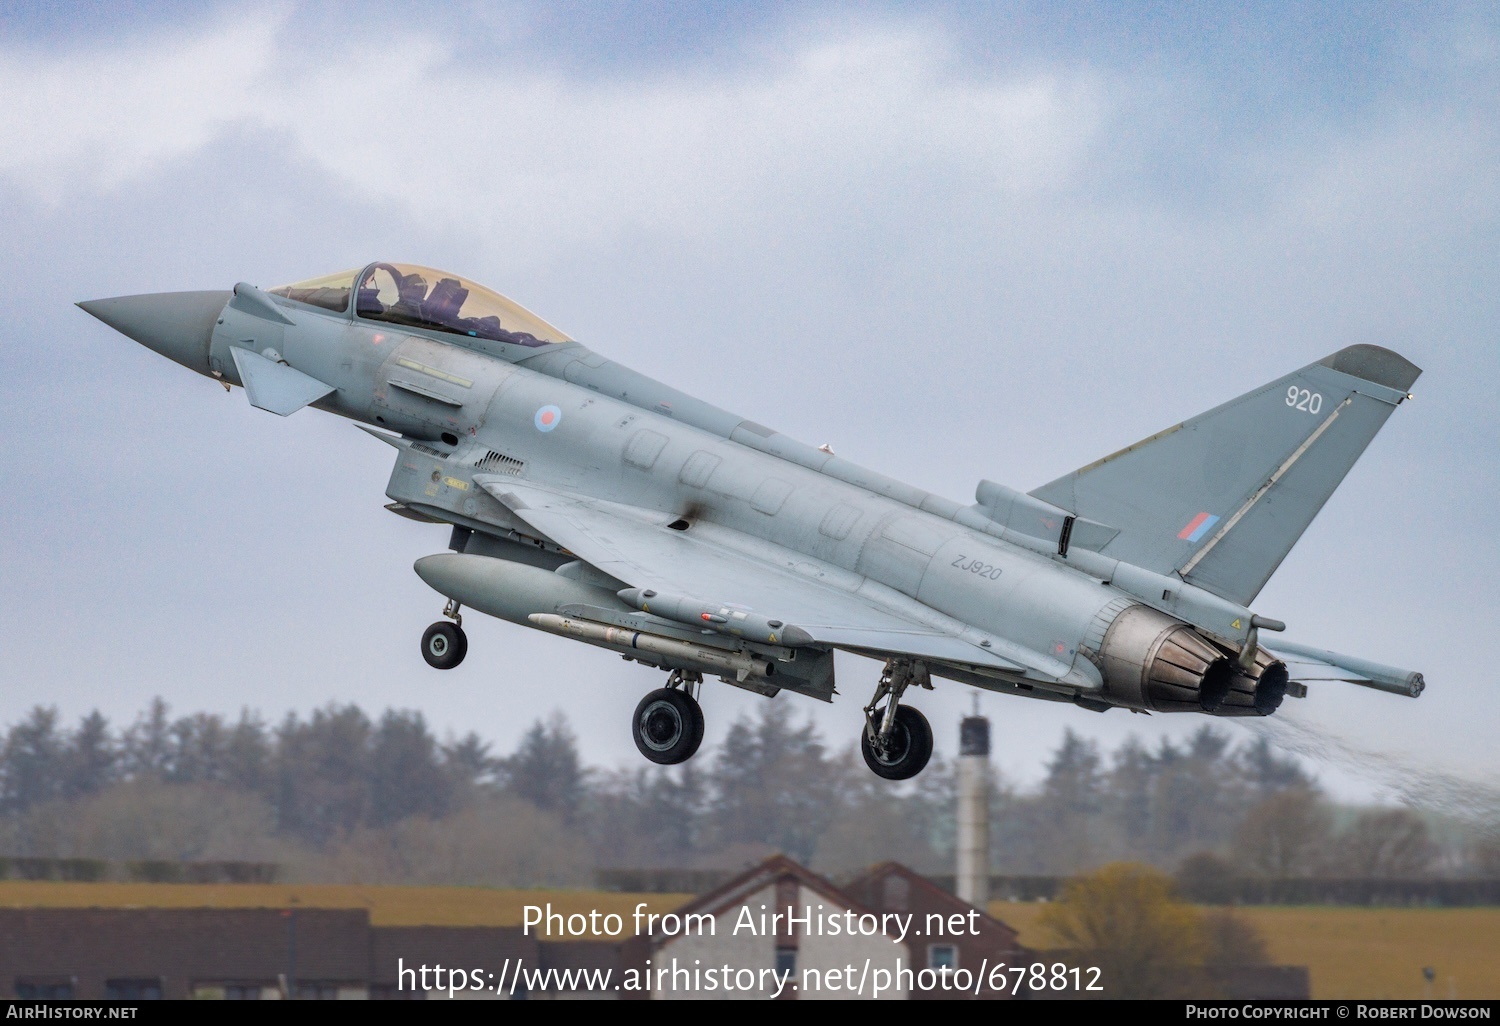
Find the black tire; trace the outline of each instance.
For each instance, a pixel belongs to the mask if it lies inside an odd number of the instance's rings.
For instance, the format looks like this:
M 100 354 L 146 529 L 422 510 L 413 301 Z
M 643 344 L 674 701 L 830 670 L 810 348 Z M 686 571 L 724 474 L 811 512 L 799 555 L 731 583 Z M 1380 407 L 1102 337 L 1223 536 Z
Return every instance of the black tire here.
M 444 670 L 451 669 L 459 665 L 465 658 L 467 651 L 467 638 L 460 626 L 447 621 L 441 621 L 431 624 L 424 633 L 421 643 L 422 654 L 426 662 L 434 668 Z
M 638 749 L 648 760 L 661 765 L 679 764 L 692 756 L 701 744 L 704 730 L 704 719 L 701 708 L 693 698 L 682 690 L 663 688 L 648 693 L 636 707 L 632 721 L 632 735 Z
M 904 780 L 916 776 L 927 764 L 933 751 L 933 735 L 930 725 L 923 714 L 913 707 L 902 705 L 897 708 L 889 749 L 882 753 L 875 748 L 868 727 L 862 734 L 861 750 L 867 766 L 877 775 L 889 780 Z M 877 710 L 875 716 L 877 723 L 883 719 L 883 710 Z
M 691 695 L 686 695 L 689 699 L 694 717 L 693 740 L 687 752 L 683 757 L 684 761 L 695 755 L 701 745 L 705 730 L 705 719 L 701 704 L 691 697 Z

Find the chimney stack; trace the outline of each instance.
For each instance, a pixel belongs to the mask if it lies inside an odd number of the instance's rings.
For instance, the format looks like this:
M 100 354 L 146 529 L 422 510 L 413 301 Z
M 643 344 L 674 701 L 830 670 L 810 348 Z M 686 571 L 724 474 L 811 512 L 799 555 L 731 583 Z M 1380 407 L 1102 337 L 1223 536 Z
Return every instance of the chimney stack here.
M 963 718 L 960 728 L 960 753 L 958 770 L 957 855 L 956 891 L 959 898 L 982 909 L 988 903 L 989 859 L 988 788 L 989 780 L 990 727 L 988 719 L 979 715 Z

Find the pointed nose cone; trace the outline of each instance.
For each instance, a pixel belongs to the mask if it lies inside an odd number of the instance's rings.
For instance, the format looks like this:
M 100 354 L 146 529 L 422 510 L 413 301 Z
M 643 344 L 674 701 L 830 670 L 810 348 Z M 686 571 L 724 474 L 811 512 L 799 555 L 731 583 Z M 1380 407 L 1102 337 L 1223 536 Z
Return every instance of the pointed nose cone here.
M 160 354 L 199 373 L 209 374 L 209 350 L 216 321 L 234 293 L 226 290 L 150 294 L 109 298 L 78 302 L 79 307 L 121 333 Z

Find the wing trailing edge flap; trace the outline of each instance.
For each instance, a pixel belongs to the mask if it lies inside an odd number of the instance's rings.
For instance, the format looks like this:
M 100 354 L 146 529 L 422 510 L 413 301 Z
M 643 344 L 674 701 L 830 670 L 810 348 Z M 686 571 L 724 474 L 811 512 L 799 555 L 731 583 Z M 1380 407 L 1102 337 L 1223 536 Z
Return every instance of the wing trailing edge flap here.
M 1034 671 L 1025 664 L 980 650 L 963 639 L 912 625 L 906 629 L 877 629 L 855 626 L 841 626 L 824 624 L 803 628 L 815 642 L 831 647 L 860 652 L 889 655 L 905 655 L 927 660 L 990 668 L 1024 675 Z
M 829 647 L 900 655 L 1030 675 L 1040 672 L 1024 663 L 988 652 L 964 639 L 867 602 L 851 592 L 740 551 L 665 526 L 673 517 L 636 507 L 517 483 L 515 479 L 480 475 L 473 480 L 533 528 L 604 573 L 639 588 L 652 588 L 698 597 L 712 603 L 739 606 L 784 620 L 806 632 L 815 642 Z M 807 560 L 800 556 L 788 565 Z
M 233 346 L 230 350 L 243 386 L 251 405 L 285 417 L 333 392 L 335 388 L 284 363 L 278 362 L 239 346 Z
M 1414 698 L 1419 696 L 1425 688 L 1424 676 L 1419 673 L 1325 650 L 1278 640 L 1272 644 L 1261 646 L 1287 664 L 1290 679 L 1295 682 L 1342 681 Z

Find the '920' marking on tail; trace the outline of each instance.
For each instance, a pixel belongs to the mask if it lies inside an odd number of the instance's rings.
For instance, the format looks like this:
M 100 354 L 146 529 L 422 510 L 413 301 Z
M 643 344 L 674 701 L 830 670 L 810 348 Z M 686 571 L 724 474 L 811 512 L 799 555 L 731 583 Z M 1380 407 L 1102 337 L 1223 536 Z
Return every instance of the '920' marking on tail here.
M 1323 402 L 1321 393 L 1312 392 L 1307 389 L 1293 385 L 1288 388 L 1286 400 L 1287 405 L 1297 410 L 1315 414 L 1320 412 Z

